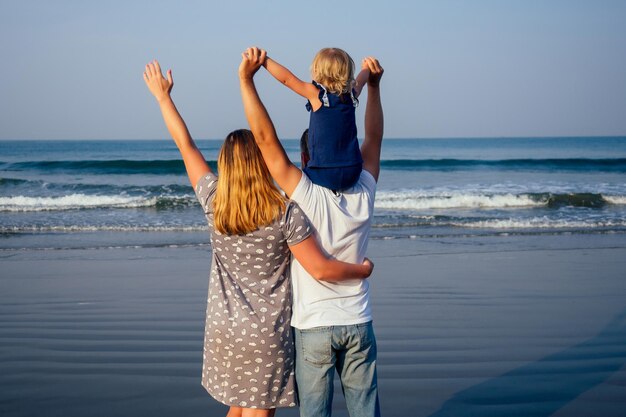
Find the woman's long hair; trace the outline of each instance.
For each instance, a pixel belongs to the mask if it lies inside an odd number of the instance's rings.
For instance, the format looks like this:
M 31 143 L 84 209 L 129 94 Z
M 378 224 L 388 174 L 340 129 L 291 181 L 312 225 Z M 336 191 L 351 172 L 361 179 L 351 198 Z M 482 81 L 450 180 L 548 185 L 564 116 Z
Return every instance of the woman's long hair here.
M 214 203 L 214 221 L 215 229 L 221 233 L 232 235 L 239 235 L 251 232 L 262 226 L 272 223 L 285 209 L 286 200 L 274 184 L 264 160 L 251 132 L 245 129 L 232 131 L 227 137 L 220 151 L 218 158 L 218 170 L 219 176 Z

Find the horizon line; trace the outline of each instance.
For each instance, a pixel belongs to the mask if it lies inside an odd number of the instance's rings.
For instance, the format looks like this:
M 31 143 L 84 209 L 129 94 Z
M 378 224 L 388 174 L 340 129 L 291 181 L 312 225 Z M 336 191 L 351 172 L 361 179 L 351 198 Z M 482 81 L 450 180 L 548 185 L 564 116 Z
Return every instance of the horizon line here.
M 591 138 L 626 138 L 626 134 L 620 135 L 546 135 L 524 136 L 515 135 L 511 136 L 498 135 L 490 136 L 435 136 L 411 137 L 407 136 L 401 137 L 385 137 L 384 140 L 437 140 L 460 139 L 568 139 Z M 139 138 L 125 139 L 103 138 L 70 138 L 60 139 L 56 138 L 42 139 L 32 139 L 0 138 L 0 142 L 36 141 L 150 141 L 173 140 L 170 138 Z M 198 141 L 222 141 L 225 139 L 209 138 L 197 138 Z M 281 140 L 299 140 L 299 138 L 278 138 Z

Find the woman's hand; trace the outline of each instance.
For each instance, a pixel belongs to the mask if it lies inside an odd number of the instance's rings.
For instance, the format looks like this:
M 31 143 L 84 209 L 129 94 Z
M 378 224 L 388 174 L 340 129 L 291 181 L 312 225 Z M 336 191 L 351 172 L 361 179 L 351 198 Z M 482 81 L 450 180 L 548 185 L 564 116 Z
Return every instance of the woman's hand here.
M 378 60 L 374 57 L 370 57 L 363 58 L 362 63 L 362 69 L 368 69 L 369 71 L 368 85 L 374 87 L 378 87 L 384 71 Z
M 255 47 L 251 47 L 242 53 L 242 60 L 239 67 L 239 75 L 240 79 L 252 79 L 254 75 L 258 70 L 265 62 L 266 58 L 266 51 L 262 49 Z
M 150 91 L 157 100 L 166 126 L 178 148 L 184 161 L 191 185 L 195 187 L 200 177 L 211 171 L 205 160 L 192 139 L 185 123 L 170 96 L 170 93 L 174 84 L 171 70 L 167 70 L 167 79 L 163 77 L 159 63 L 156 60 L 147 64 L 143 75 L 144 80 Z
M 143 75 L 144 80 L 150 91 L 159 102 L 160 102 L 168 98 L 173 87 L 174 82 L 173 81 L 171 69 L 167 71 L 167 79 L 163 77 L 158 61 L 154 60 L 146 65 Z
M 371 274 L 372 273 L 374 268 L 374 264 L 370 259 L 366 257 L 363 262 L 362 265 L 364 265 L 366 268 L 366 273 L 365 278 L 368 278 Z

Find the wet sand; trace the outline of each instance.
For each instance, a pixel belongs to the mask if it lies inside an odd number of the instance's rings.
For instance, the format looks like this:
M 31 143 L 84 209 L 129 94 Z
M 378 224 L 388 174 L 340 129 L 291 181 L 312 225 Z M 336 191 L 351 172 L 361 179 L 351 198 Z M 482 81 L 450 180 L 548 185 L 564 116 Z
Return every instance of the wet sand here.
M 626 401 L 626 235 L 594 236 L 576 235 L 458 239 L 421 239 L 372 240 L 369 251 L 377 266 L 370 282 L 379 352 L 379 381 L 383 416 L 624 416 Z M 37 251 L 2 251 L 0 259 L 0 416 L 225 416 L 225 408 L 212 399 L 200 385 L 201 354 L 209 262 L 208 247 L 88 249 Z M 334 416 L 347 416 L 340 389 L 336 386 Z M 297 409 L 278 411 L 277 416 L 297 416 Z

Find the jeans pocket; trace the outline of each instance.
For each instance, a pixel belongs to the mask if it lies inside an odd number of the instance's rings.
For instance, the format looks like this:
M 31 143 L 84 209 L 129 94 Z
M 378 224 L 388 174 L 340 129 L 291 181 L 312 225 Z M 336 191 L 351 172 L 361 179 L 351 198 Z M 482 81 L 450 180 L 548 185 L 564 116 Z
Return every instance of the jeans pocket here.
M 332 347 L 331 343 L 332 333 L 332 328 L 325 328 L 323 329 L 315 329 L 297 330 L 300 347 L 298 354 L 301 354 L 305 361 L 315 365 L 331 364 L 332 352 Z
M 359 350 L 364 353 L 372 347 L 376 350 L 376 342 L 372 322 L 356 325 L 357 330 L 359 334 L 360 349 Z

